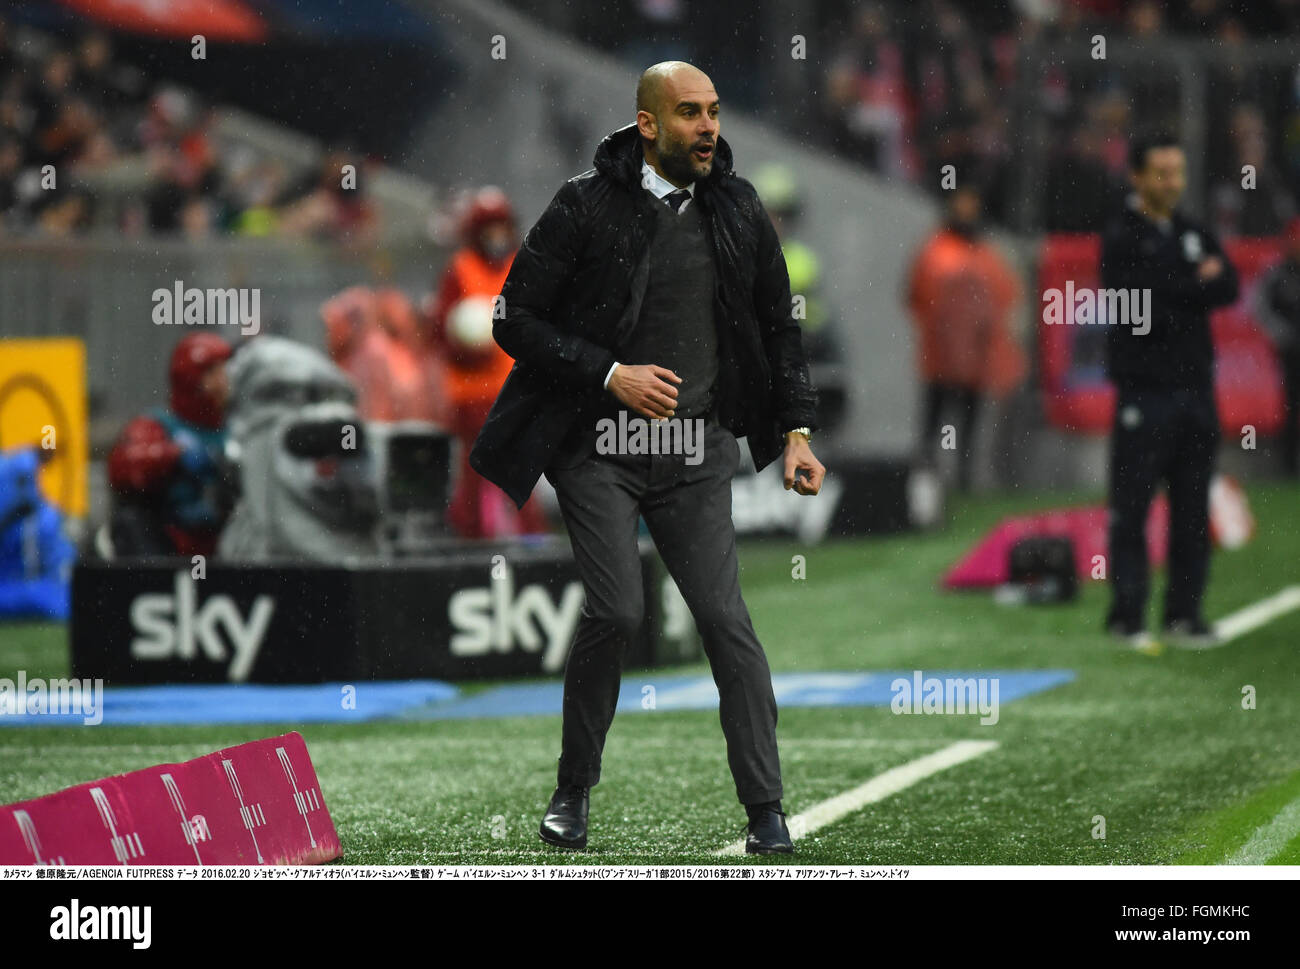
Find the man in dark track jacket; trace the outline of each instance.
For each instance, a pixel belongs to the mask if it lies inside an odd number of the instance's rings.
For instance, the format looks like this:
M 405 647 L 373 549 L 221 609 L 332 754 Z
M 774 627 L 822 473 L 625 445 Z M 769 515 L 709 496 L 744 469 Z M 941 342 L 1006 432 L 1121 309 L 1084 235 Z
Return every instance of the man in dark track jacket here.
M 501 293 L 505 313 L 494 323 L 494 338 L 516 361 L 469 456 L 472 466 L 522 505 L 543 472 L 555 488 L 587 596 L 566 666 L 562 747 L 557 786 L 539 832 L 546 842 L 575 849 L 586 845 L 589 789 L 599 781 L 601 755 L 617 702 L 624 654 L 643 622 L 636 523 L 643 515 L 657 548 L 697 621 L 720 695 L 720 716 L 737 793 L 749 816 L 748 851 L 787 852 L 793 848 L 780 806 L 782 791 L 775 733 L 777 714 L 769 669 L 740 592 L 729 483 L 740 459 L 736 437 L 746 436 L 757 468 L 783 455 L 785 487 L 815 496 L 825 473 L 807 443 L 816 423 L 816 394 L 809 380 L 781 245 L 752 185 L 732 170 L 732 150 L 719 135 L 718 98 L 709 77 L 686 63 L 665 61 L 646 70 L 637 88 L 637 121 L 608 135 L 597 148 L 592 169 L 567 180 L 523 241 Z M 679 445 L 649 453 L 622 429 L 648 419 Z
M 1209 321 L 1209 310 L 1232 303 L 1238 296 L 1238 277 L 1213 234 L 1174 209 L 1185 187 L 1185 157 L 1174 139 L 1166 135 L 1134 140 L 1129 163 L 1136 193 L 1102 236 L 1101 283 L 1106 290 L 1129 290 L 1128 307 L 1143 305 L 1136 293 L 1149 290 L 1145 319 L 1110 320 L 1107 351 L 1108 370 L 1118 392 L 1111 444 L 1109 545 L 1113 601 L 1106 621 L 1109 631 L 1139 649 L 1150 649 L 1155 642 L 1144 630 L 1149 578 L 1144 526 L 1154 490 L 1162 480 L 1167 484 L 1170 503 L 1168 583 L 1163 612 L 1164 637 L 1178 645 L 1208 645 L 1215 635 L 1200 613 L 1209 560 L 1208 492 L 1220 433 L 1214 393 L 1214 354 Z

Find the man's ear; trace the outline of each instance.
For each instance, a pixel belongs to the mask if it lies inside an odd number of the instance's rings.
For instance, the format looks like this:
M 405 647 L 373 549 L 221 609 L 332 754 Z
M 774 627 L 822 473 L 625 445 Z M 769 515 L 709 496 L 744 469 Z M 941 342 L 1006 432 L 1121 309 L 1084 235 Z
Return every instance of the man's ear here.
M 647 138 L 653 141 L 657 136 L 657 118 L 650 112 L 642 110 L 638 112 L 637 117 L 638 129 L 643 138 Z

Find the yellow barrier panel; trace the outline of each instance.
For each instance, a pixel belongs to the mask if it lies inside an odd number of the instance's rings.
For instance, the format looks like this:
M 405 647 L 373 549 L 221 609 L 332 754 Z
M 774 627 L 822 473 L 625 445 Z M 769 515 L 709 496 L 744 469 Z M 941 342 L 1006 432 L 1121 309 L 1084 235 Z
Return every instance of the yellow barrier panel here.
M 86 395 L 85 343 L 72 338 L 0 340 L 0 451 L 28 445 L 53 450 L 55 454 L 42 471 L 40 481 L 44 495 L 69 515 L 84 516 L 87 510 L 88 429 Z

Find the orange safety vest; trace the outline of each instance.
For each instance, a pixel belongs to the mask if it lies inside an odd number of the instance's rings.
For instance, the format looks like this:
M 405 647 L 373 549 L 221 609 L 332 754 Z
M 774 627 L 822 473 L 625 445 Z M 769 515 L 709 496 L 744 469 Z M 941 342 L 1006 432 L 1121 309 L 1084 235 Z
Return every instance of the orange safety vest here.
M 466 247 L 454 254 L 445 272 L 439 292 L 435 317 L 437 338 L 447 360 L 446 392 L 454 407 L 459 409 L 491 406 L 515 361 L 493 341 L 481 351 L 467 353 L 447 334 L 447 320 L 451 309 L 463 299 L 471 297 L 494 298 L 500 294 L 514 257 L 497 266 L 490 265 L 475 249 Z
M 1025 355 L 1010 332 L 1010 314 L 1021 293 L 1014 273 L 992 244 L 980 239 L 973 242 L 941 229 L 925 244 L 913 262 L 906 297 L 917 332 L 918 367 L 923 380 L 976 388 L 1000 398 L 1023 379 L 1026 367 Z

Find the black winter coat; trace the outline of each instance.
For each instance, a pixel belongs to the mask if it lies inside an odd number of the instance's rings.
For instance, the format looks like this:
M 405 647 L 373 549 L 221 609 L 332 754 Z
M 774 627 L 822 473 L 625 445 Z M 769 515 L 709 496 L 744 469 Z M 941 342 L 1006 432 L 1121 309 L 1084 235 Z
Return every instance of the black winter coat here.
M 501 292 L 505 311 L 493 324 L 493 337 L 515 362 L 470 452 L 470 465 L 522 506 L 573 423 L 602 400 L 604 378 L 636 321 L 649 273 L 649 247 L 659 201 L 641 185 L 642 148 L 637 126 L 630 124 L 604 137 L 595 154 L 593 168 L 568 180 L 524 238 Z M 816 427 L 817 394 L 810 380 L 792 304 L 787 268 L 774 228 L 751 183 L 733 172 L 730 145 L 718 136 L 711 175 L 695 184 L 693 205 L 700 205 L 715 256 L 715 323 L 718 331 L 719 373 L 716 397 L 720 423 L 738 437 L 748 437 L 751 454 L 759 470 L 784 451 L 783 432 L 798 426 Z

